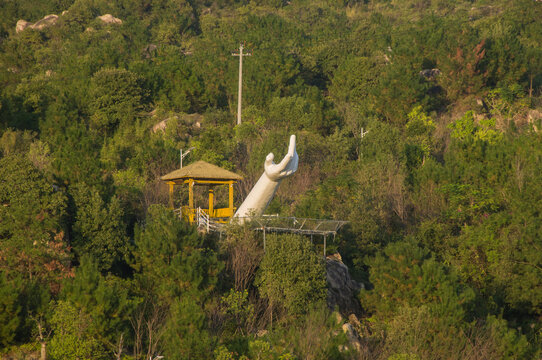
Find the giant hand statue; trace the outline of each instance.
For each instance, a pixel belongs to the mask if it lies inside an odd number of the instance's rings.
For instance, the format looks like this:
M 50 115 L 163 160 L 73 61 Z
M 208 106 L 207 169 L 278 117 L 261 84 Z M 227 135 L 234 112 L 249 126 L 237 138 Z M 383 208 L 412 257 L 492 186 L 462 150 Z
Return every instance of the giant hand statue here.
M 261 216 L 272 199 L 282 179 L 291 175 L 297 170 L 298 164 L 298 155 L 296 151 L 296 136 L 291 134 L 288 152 L 279 164 L 273 162 L 274 158 L 274 154 L 270 152 L 267 156 L 264 165 L 264 172 L 247 197 L 235 214 L 233 218 L 245 218 L 253 216 Z

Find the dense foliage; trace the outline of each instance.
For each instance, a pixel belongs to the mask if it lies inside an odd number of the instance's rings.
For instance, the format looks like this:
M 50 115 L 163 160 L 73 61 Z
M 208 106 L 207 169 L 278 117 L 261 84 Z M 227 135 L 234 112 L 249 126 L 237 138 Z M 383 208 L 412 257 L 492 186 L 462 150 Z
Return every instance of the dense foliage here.
M 40 351 L 51 359 L 147 359 L 161 355 L 168 359 L 424 359 L 539 358 L 542 351 L 542 50 L 542 2 L 533 0 L 361 0 L 357 1 L 305 0 L 59 0 L 49 1 L 0 1 L 0 357 L 23 358 Z M 358 298 L 365 313 L 355 325 L 365 346 L 353 349 L 326 305 L 325 263 L 320 258 L 322 244 L 298 236 L 268 236 L 264 254 L 261 234 L 234 227 L 221 236 L 202 235 L 167 209 L 167 189 L 159 177 L 178 167 L 179 149 L 195 148 L 185 161 L 205 160 L 244 175 L 235 192 L 238 206 L 260 175 L 267 152 L 283 155 L 288 134 L 297 134 L 300 165 L 296 174 L 281 185 L 268 211 L 284 215 L 345 220 L 349 222 L 331 246 L 338 251 L 354 276 L 366 285 Z M 244 59 L 243 124 L 236 125 L 238 58 L 230 55 L 242 42 L 253 55 Z M 21 18 L 34 24 L 53 12 L 58 20 L 21 30 Z M 99 17 L 107 13 L 120 20 L 108 23 Z

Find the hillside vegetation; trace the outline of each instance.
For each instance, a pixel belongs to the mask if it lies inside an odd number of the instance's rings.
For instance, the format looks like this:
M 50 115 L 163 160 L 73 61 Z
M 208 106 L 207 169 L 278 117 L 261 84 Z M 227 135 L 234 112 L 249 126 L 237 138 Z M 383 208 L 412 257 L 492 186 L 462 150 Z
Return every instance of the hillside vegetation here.
M 542 2 L 533 0 L 315 0 L 48 0 L 4 0 L 0 2 L 0 358 L 46 357 L 52 359 L 185 359 L 540 359 L 542 345 Z M 340 253 L 351 274 L 365 285 L 358 298 L 363 312 L 349 322 L 361 336 L 355 347 L 341 328 L 343 321 L 326 306 L 325 268 L 320 240 L 287 235 L 269 236 L 264 254 L 260 234 L 232 226 L 223 236 L 202 235 L 167 210 L 168 192 L 159 177 L 179 167 L 179 149 L 195 148 L 183 162 L 204 160 L 241 174 L 245 179 L 235 188 L 238 207 L 260 175 L 266 154 L 284 155 L 289 134 L 297 134 L 300 163 L 297 173 L 282 183 L 267 212 L 291 216 L 349 221 L 327 251 Z M 244 58 L 243 123 L 236 126 L 238 57 L 232 56 L 242 42 L 252 56 Z M 218 202 L 228 198 L 217 191 Z M 181 189 L 176 199 L 188 197 Z

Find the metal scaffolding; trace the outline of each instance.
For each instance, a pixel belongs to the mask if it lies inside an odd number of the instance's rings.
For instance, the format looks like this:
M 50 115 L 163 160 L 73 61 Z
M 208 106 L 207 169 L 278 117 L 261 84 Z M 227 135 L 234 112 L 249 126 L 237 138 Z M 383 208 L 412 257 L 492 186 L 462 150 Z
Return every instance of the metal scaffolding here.
M 247 225 L 255 231 L 261 231 L 263 234 L 263 240 L 264 252 L 266 244 L 266 233 L 290 233 L 310 236 L 312 241 L 314 235 L 323 236 L 324 256 L 326 256 L 327 237 L 332 235 L 334 240 L 337 233 L 348 221 L 307 218 L 285 217 L 274 215 L 264 215 L 257 217 L 246 217 L 243 222 L 241 218 L 233 218 L 231 223 L 235 224 L 237 220 Z M 223 232 L 227 224 L 216 223 L 198 211 L 196 217 L 198 227 L 204 231 Z

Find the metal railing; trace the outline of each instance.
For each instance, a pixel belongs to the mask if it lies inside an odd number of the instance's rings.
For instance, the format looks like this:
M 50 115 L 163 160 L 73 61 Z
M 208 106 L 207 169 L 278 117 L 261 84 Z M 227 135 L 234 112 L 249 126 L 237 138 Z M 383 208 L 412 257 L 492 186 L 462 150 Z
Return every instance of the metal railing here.
M 205 209 L 198 208 L 196 209 L 195 220 L 196 224 L 198 228 L 203 229 L 208 232 L 211 231 L 216 231 L 220 230 L 221 226 L 221 224 L 212 220 L 209 215 L 205 210 Z
M 341 227 L 348 223 L 347 221 L 321 219 L 307 218 L 283 217 L 276 215 L 263 215 L 263 216 L 243 218 L 246 222 L 251 223 L 253 227 L 264 228 L 268 231 L 296 233 L 310 235 L 332 235 L 338 232 Z M 235 223 L 235 218 L 231 220 Z
M 348 221 L 322 219 L 287 217 L 282 217 L 275 215 L 263 215 L 263 216 L 240 218 L 231 218 L 232 224 L 242 219 L 241 223 L 247 223 L 256 230 L 263 230 L 269 232 L 281 232 L 294 233 L 308 235 L 323 235 L 321 236 L 335 235 Z M 209 216 L 208 210 L 200 207 L 191 211 L 187 206 L 174 210 L 177 215 L 180 219 L 192 219 L 199 229 L 206 231 L 222 231 L 226 223 L 229 223 L 228 219 L 218 218 L 213 218 Z

